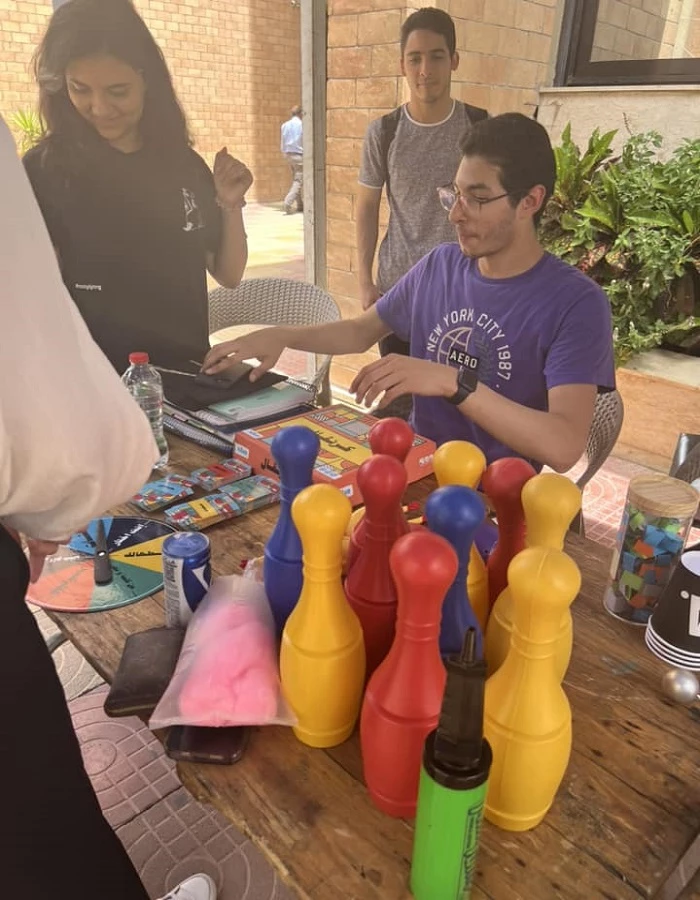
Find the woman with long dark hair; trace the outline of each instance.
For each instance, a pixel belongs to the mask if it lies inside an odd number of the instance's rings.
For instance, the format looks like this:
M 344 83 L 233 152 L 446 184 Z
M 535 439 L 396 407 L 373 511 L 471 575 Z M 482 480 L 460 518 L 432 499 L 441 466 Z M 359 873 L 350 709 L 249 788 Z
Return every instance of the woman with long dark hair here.
M 208 347 L 207 269 L 218 282 L 232 288 L 240 282 L 248 256 L 242 213 L 244 196 L 253 181 L 250 171 L 223 148 L 216 156 L 212 172 L 195 151 L 161 51 L 129 0 L 70 0 L 54 12 L 34 60 L 45 136 L 23 159 L 56 250 L 65 283 L 95 339 L 119 372 L 126 368 L 130 351 L 145 350 L 156 365 L 195 371 L 191 361 L 200 362 Z

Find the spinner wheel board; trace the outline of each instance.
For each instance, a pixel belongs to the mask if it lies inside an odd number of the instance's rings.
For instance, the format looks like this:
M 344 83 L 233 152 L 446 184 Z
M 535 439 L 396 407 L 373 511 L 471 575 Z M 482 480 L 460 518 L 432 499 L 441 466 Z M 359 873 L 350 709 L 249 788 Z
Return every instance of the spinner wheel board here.
M 151 519 L 122 516 L 102 517 L 113 576 L 111 583 L 104 585 L 95 585 L 93 560 L 99 518 L 91 521 L 86 530 L 74 535 L 66 546 L 62 546 L 56 554 L 47 558 L 40 579 L 28 589 L 27 600 L 36 605 L 59 612 L 97 612 L 126 606 L 161 590 L 163 586 L 162 561 L 162 545 L 165 537 L 175 531 L 171 526 Z

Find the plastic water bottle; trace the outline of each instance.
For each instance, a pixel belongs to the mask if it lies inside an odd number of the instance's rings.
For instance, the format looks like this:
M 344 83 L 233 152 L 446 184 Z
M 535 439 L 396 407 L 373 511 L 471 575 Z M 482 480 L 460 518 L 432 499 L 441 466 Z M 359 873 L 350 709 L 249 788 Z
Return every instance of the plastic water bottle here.
M 155 368 L 149 364 L 149 355 L 144 352 L 132 352 L 129 356 L 129 366 L 122 377 L 122 381 L 148 418 L 156 443 L 161 455 L 155 468 L 162 468 L 167 465 L 169 458 L 169 450 L 163 431 L 163 389 L 161 376 Z

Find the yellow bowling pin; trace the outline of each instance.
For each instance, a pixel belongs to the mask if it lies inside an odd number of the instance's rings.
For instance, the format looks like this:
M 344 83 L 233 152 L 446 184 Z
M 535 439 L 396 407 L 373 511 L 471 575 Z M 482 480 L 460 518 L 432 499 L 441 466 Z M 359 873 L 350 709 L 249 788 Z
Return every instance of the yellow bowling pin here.
M 576 514 L 580 511 L 582 496 L 578 487 L 568 477 L 554 473 L 542 473 L 529 480 L 522 489 L 522 501 L 525 514 L 527 547 L 546 547 L 562 551 L 567 531 Z M 513 615 L 513 598 L 510 590 L 507 586 L 498 597 L 489 619 L 485 640 L 485 656 L 489 675 L 497 671 L 505 659 L 509 650 Z M 556 667 L 562 679 L 570 661 L 572 645 L 572 622 L 570 610 L 566 609 L 563 619 L 556 650 Z
M 480 449 L 475 445 L 465 441 L 451 441 L 441 445 L 436 451 L 433 458 L 433 467 L 439 487 L 451 485 L 461 485 L 475 490 L 486 467 L 486 458 Z M 477 548 L 473 544 L 470 554 L 467 576 L 467 592 L 470 604 L 484 633 L 486 627 L 489 607 L 488 578 L 486 566 Z
M 282 635 L 280 658 L 281 681 L 284 693 L 298 719 L 294 732 L 300 741 L 314 747 L 332 747 L 346 740 L 352 732 L 359 712 L 365 676 L 365 649 L 359 620 L 347 602 L 341 581 L 342 541 L 351 513 L 351 502 L 336 488 L 325 483 L 306 487 L 293 501 L 291 514 L 302 544 L 304 582 L 298 602 L 288 619 Z
M 498 827 L 511 831 L 524 831 L 537 826 L 549 810 L 567 767 L 571 748 L 571 710 L 555 667 L 554 654 L 563 615 L 580 589 L 580 573 L 572 559 L 561 551 L 544 547 L 526 548 L 512 560 L 508 570 L 508 580 L 514 599 L 514 618 L 510 649 L 504 664 L 486 683 L 484 707 L 484 735 L 494 752 L 485 807 L 485 817 Z

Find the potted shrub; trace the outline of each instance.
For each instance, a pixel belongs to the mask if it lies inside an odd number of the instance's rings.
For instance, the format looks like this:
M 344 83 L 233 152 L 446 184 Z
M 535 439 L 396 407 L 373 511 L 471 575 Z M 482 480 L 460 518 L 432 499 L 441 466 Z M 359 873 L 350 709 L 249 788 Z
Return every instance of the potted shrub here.
M 602 133 L 596 128 L 584 153 L 572 142 L 570 125 L 566 126 L 559 146 L 555 148 L 558 176 L 556 190 L 544 214 L 541 229 L 545 248 L 581 269 L 602 286 L 610 299 L 615 331 L 616 360 L 620 365 L 638 352 L 664 344 L 686 352 L 700 354 L 700 140 L 686 140 L 665 160 L 660 159 L 661 137 L 656 131 L 629 136 L 617 158 L 612 155 L 611 147 L 616 131 Z

